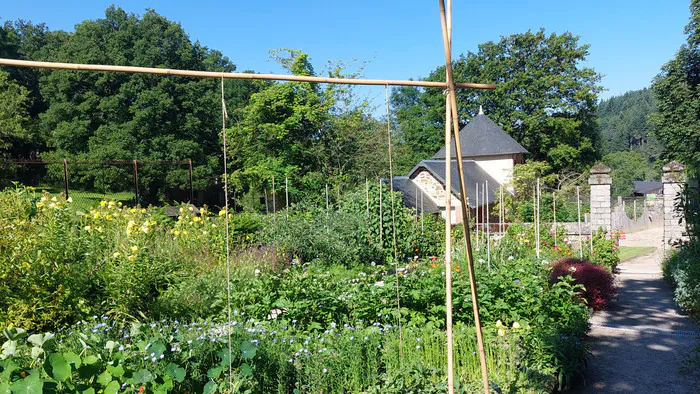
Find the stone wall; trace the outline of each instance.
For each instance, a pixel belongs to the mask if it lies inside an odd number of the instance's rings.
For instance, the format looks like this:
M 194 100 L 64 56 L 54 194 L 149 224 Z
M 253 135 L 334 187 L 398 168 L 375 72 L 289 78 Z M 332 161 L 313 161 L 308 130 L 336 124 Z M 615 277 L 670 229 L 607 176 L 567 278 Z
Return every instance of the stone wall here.
M 591 175 L 589 179 L 590 191 L 590 221 L 591 229 L 594 231 L 602 227 L 606 232 L 610 232 L 612 228 L 611 203 L 611 189 L 612 179 L 610 175 L 610 168 L 601 163 L 591 168 Z
M 429 171 L 425 169 L 420 169 L 412 179 L 412 180 L 425 194 L 429 196 L 436 205 L 443 210 L 443 218 L 445 214 L 445 202 L 446 190 L 442 183 L 435 179 Z M 452 223 L 455 224 L 461 223 L 461 211 L 460 202 L 456 195 L 452 194 L 451 200 L 452 208 Z

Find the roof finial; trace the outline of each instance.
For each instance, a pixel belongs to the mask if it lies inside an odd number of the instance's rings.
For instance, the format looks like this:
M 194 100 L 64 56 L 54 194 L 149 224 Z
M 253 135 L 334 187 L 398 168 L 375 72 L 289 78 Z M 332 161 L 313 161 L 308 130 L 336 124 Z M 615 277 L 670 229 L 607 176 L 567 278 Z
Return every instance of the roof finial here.
M 484 113 L 482 105 L 480 105 L 479 114 L 479 115 L 483 115 Z

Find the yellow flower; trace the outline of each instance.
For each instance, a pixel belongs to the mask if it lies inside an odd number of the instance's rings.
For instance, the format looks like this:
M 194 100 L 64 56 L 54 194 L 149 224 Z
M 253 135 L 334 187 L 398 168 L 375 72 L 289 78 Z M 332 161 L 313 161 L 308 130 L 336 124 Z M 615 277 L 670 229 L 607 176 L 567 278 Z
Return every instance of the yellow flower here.
M 141 211 L 141 213 L 145 214 L 146 212 L 147 214 L 147 210 L 144 208 L 142 208 Z
M 56 203 L 53 202 L 49 204 L 49 208 L 55 209 L 56 207 Z
M 112 218 L 112 215 L 108 215 L 104 218 L 109 221 L 112 220 L 113 216 Z
M 130 219 L 127 225 L 127 228 L 131 228 L 136 225 L 135 221 L 131 220 Z
M 118 252 L 114 252 L 116 253 L 113 253 L 113 257 L 116 258 L 120 257 L 122 255 Z
M 37 208 L 40 209 L 44 207 L 45 205 L 44 203 L 40 202 L 36 204 Z
M 115 202 L 113 201 L 109 201 L 108 206 L 110 208 L 114 208 L 115 204 Z
M 41 202 L 43 202 L 47 200 L 47 198 L 45 195 L 41 197 Z
M 502 327 L 502 325 L 503 325 L 501 320 L 497 320 L 496 325 L 498 327 Z
M 132 213 L 136 213 L 136 209 L 135 208 L 131 208 L 130 211 Z
M 106 205 L 106 201 L 105 200 L 101 200 L 103 201 L 100 201 L 100 206 L 104 207 Z
M 193 211 L 194 210 L 192 206 L 191 205 L 188 209 L 191 211 Z
M 180 231 L 178 230 L 174 230 L 172 231 L 175 236 L 176 236 L 180 234 Z
M 519 323 L 517 321 L 513 323 L 513 326 L 512 324 L 513 329 L 519 329 L 521 327 Z
M 138 246 L 134 245 L 132 246 L 130 247 L 132 248 L 130 248 L 132 252 L 136 253 L 138 250 Z
M 68 197 L 66 201 L 69 203 L 72 203 L 73 201 L 72 197 Z
M 97 227 L 96 230 L 100 233 L 104 232 L 103 231 L 102 227 L 100 226 L 101 227 Z
M 89 232 L 90 230 L 91 232 L 91 226 L 87 225 L 84 227 L 84 230 Z
M 212 223 L 211 227 L 214 228 L 218 227 L 215 225 L 217 224 Z
M 504 330 L 503 329 L 499 329 L 498 332 L 498 336 L 504 336 L 505 334 Z
M 99 212 L 95 212 L 93 216 L 96 220 L 97 219 L 100 218 L 100 214 Z
M 226 209 L 222 209 L 219 213 L 219 216 L 223 216 L 226 215 Z
M 194 222 L 196 222 L 200 220 L 200 218 L 198 217 L 193 217 L 192 220 Z
M 52 202 L 56 202 L 58 201 L 56 197 L 57 196 L 53 196 L 51 199 Z
M 128 257 L 128 261 L 133 262 L 135 260 L 136 256 L 135 255 L 131 255 Z
M 117 206 L 120 207 L 122 207 L 123 203 L 122 205 L 122 202 L 117 202 Z

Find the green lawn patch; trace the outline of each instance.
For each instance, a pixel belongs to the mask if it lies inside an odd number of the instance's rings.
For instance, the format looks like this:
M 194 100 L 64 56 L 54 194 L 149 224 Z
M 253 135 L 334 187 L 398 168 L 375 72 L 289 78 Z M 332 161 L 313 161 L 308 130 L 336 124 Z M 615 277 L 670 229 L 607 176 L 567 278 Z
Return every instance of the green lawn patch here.
M 621 261 L 627 260 L 632 258 L 650 253 L 657 248 L 653 247 L 629 247 L 623 246 L 619 248 L 620 253 L 619 256 Z

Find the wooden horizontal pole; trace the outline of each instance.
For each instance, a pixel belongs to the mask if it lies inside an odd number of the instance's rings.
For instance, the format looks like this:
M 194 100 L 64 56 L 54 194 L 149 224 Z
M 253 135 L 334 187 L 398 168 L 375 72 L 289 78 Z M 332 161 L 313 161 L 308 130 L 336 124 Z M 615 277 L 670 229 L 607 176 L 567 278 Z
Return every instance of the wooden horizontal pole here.
M 176 76 L 195 77 L 201 78 L 265 80 L 295 81 L 302 82 L 338 84 L 408 86 L 442 88 L 447 88 L 446 82 L 430 81 L 391 80 L 335 78 L 274 74 L 240 73 L 170 69 L 163 68 L 86 64 L 34 61 L 0 58 L 0 66 L 10 66 L 87 71 L 121 72 L 130 73 Z M 456 88 L 486 89 L 491 90 L 496 88 L 496 84 L 464 83 L 455 83 Z

